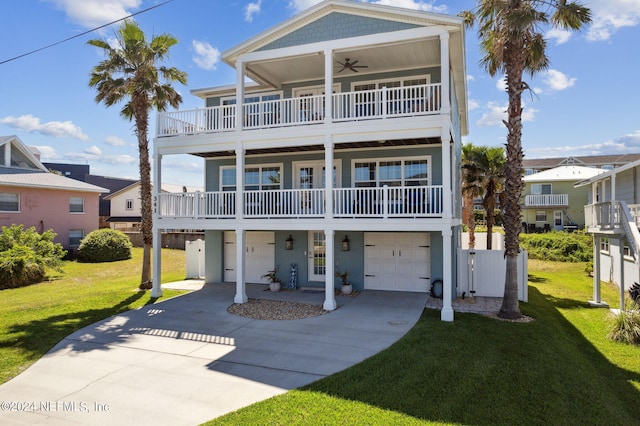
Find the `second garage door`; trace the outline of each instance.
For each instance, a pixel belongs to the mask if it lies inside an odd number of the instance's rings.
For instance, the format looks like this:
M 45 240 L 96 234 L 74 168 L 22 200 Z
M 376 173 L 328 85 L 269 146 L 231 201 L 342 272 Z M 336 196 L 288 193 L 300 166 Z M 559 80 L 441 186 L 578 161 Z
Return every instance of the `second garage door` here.
M 364 237 L 365 243 L 365 289 L 422 292 L 427 292 L 430 288 L 430 233 L 365 233 Z

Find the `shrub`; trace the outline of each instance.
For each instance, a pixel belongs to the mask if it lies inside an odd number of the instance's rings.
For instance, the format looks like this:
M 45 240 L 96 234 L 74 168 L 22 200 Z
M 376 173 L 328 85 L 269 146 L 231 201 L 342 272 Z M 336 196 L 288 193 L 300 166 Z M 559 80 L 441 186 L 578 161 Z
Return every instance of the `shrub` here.
M 82 262 L 95 263 L 116 261 L 130 259 L 132 255 L 131 251 L 132 247 L 130 239 L 123 233 L 119 231 L 106 228 L 93 231 L 83 238 L 78 249 L 78 260 Z
M 622 311 L 614 317 L 612 329 L 610 331 L 608 337 L 614 341 L 633 344 L 640 344 L 640 311 L 636 310 L 630 310 L 628 311 Z
M 529 257 L 533 259 L 568 262 L 590 262 L 593 258 L 593 243 L 591 237 L 583 232 L 574 232 L 570 233 L 561 231 L 554 231 L 550 232 L 537 234 L 520 234 L 520 246 L 529 252 Z
M 23 225 L 13 225 L 9 227 L 3 226 L 0 235 L 0 288 L 12 288 L 43 281 L 47 268 L 60 270 L 65 251 L 61 245 L 52 241 L 56 235 L 51 229 L 41 234 L 37 233 L 34 227 L 24 229 Z

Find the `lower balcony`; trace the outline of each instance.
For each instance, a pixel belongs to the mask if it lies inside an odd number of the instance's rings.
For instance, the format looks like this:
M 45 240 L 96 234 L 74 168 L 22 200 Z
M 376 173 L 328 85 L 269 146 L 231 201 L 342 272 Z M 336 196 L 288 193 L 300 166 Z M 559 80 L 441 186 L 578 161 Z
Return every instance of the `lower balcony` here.
M 524 207 L 569 207 L 568 194 L 539 194 L 537 195 L 525 195 Z
M 587 227 L 604 230 L 609 230 L 622 229 L 623 225 L 622 221 L 625 220 L 633 222 L 640 228 L 640 204 L 632 204 L 628 205 L 624 202 L 616 201 L 611 202 L 606 202 L 588 205 L 584 207 L 585 215 L 585 222 Z
M 332 190 L 333 211 L 331 216 L 338 218 L 433 218 L 443 217 L 443 186 L 411 186 L 359 188 L 336 188 Z M 242 195 L 243 218 L 321 218 L 326 216 L 326 199 L 327 191 L 323 189 L 287 189 L 283 190 L 244 191 Z M 159 219 L 176 218 L 215 219 L 236 218 L 236 192 L 221 192 L 200 192 L 162 193 L 157 200 L 157 214 Z

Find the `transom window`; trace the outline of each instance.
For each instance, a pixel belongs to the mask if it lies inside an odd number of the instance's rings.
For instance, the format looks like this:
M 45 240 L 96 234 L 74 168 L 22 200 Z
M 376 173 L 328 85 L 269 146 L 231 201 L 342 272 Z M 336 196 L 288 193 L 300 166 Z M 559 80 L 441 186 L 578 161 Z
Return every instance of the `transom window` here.
M 70 213 L 84 213 L 84 198 L 82 197 L 70 197 L 70 201 L 69 208 Z
M 0 193 L 0 211 L 7 212 L 20 212 L 20 198 L 18 193 Z
M 373 160 L 359 160 L 354 162 L 354 187 L 360 187 L 405 186 L 424 186 L 429 185 L 430 178 L 429 167 L 430 158 L 417 158 L 412 160 L 395 159 Z
M 254 190 L 274 190 L 281 189 L 281 165 L 266 165 L 262 166 L 249 166 L 245 167 L 245 184 L 244 189 L 249 191 Z M 236 191 L 236 172 L 234 166 L 221 167 L 221 187 L 222 191 Z

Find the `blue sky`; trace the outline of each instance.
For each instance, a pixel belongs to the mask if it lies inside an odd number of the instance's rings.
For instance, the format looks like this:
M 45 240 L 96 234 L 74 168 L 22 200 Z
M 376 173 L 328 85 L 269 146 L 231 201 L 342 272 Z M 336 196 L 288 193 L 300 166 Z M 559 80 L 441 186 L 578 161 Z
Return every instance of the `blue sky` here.
M 535 93 L 525 94 L 523 146 L 527 158 L 640 152 L 640 85 L 636 82 L 640 63 L 640 0 L 582 0 L 593 11 L 594 22 L 579 33 L 547 32 L 548 51 L 551 61 L 549 70 L 527 81 Z M 100 51 L 85 44 L 91 38 L 111 39 L 117 24 L 21 58 L 0 64 L 0 135 L 18 135 L 22 141 L 40 149 L 43 161 L 89 164 L 93 174 L 138 179 L 137 146 L 131 123 L 119 117 L 119 107 L 108 108 L 94 101 L 95 91 L 87 85 L 90 71 L 102 58 Z M 174 0 L 162 6 L 136 16 L 136 20 L 147 35 L 169 33 L 181 42 L 174 48 L 167 64 L 186 71 L 189 77 L 187 86 L 176 86 L 184 100 L 180 110 L 202 107 L 202 100 L 190 94 L 191 89 L 231 84 L 235 81 L 235 71 L 219 61 L 220 53 L 319 2 L 315 0 Z M 0 2 L 0 16 L 4 17 L 0 40 L 0 62 L 81 33 L 95 27 L 158 4 L 164 0 L 21 0 Z M 477 145 L 503 145 L 507 131 L 501 123 L 507 101 L 501 78 L 490 78 L 478 65 L 480 55 L 475 29 L 466 33 L 470 133 L 465 139 Z M 163 160 L 163 182 L 203 186 L 203 160 L 190 156 L 169 156 Z M 474 7 L 475 0 L 371 0 L 371 2 L 450 14 Z M 151 121 L 150 140 L 155 134 L 155 113 Z

